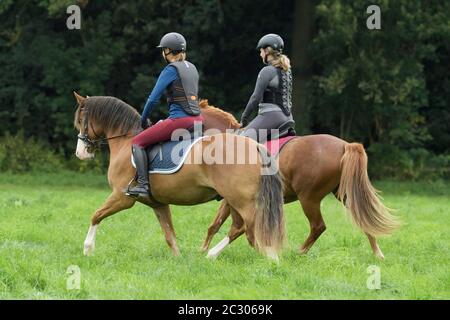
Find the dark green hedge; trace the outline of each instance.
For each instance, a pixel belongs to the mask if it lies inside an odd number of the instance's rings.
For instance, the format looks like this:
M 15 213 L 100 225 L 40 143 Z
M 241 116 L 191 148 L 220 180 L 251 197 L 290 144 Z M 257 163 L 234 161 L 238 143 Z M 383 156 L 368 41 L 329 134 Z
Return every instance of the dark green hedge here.
M 75 102 L 71 91 L 76 90 L 85 95 L 114 95 L 141 109 L 164 63 L 155 47 L 165 32 L 180 31 L 188 38 L 188 59 L 197 65 L 201 75 L 200 95 L 239 117 L 252 91 L 257 73 L 262 66 L 255 44 L 261 35 L 270 32 L 280 33 L 285 39 L 287 54 L 291 57 L 294 74 L 294 112 L 298 133 L 329 133 L 351 141 L 360 141 L 369 149 L 371 174 L 377 177 L 391 175 L 406 178 L 433 175 L 448 175 L 448 156 L 450 152 L 450 92 L 449 69 L 450 25 L 448 21 L 449 1 L 390 0 L 378 1 L 382 19 L 382 30 L 366 29 L 367 7 L 373 2 L 324 0 L 248 1 L 235 0 L 225 1 L 198 0 L 192 1 L 93 1 L 85 0 L 75 1 L 82 7 L 82 27 L 80 31 L 66 29 L 66 7 L 74 1 L 64 0 L 0 0 L 0 134 L 6 141 L 19 132 L 32 141 L 43 141 L 46 147 L 65 159 L 69 166 L 79 169 L 73 162 L 73 153 L 76 143 L 76 133 L 72 125 Z M 8 164 L 3 159 L 2 165 L 12 170 L 31 167 L 20 162 Z M 159 107 L 152 115 L 153 121 L 167 115 L 167 108 Z M 107 161 L 97 159 L 99 168 Z

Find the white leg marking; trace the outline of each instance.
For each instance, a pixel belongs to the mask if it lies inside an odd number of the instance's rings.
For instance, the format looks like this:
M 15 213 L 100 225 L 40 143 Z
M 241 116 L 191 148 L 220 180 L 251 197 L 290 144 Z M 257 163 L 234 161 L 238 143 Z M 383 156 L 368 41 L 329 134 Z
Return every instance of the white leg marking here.
M 84 251 L 83 251 L 85 256 L 88 256 L 92 254 L 95 248 L 95 240 L 96 232 L 98 225 L 91 225 L 90 227 L 84 243 Z
M 220 254 L 229 243 L 230 242 L 230 238 L 227 236 L 222 240 L 214 247 L 208 251 L 208 253 L 207 258 L 214 259 Z

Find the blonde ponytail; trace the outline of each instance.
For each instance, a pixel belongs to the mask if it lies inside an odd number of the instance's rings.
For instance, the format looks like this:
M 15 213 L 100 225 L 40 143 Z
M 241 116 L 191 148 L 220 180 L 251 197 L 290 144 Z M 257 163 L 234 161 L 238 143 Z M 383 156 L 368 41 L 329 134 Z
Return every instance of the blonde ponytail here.
M 272 56 L 273 58 L 274 59 L 270 60 L 270 64 L 277 68 L 281 68 L 282 70 L 287 71 L 291 68 L 290 59 L 284 54 L 282 54 L 274 50 L 270 47 L 269 47 L 265 50 L 268 50 L 268 54 Z
M 290 60 L 286 55 L 282 54 L 276 59 L 272 60 L 272 65 L 278 68 L 280 68 L 284 70 L 284 71 L 288 71 L 291 67 L 290 62 Z

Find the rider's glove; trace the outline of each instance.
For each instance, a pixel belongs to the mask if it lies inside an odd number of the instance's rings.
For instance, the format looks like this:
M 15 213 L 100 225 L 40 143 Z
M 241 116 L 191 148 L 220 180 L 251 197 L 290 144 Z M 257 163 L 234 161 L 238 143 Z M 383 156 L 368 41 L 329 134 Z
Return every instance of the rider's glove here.
M 150 127 L 151 123 L 149 119 L 147 118 L 141 118 L 141 126 L 143 130 L 148 129 L 146 128 Z
M 248 125 L 248 121 L 246 117 L 242 117 L 240 123 L 241 121 L 241 126 L 244 127 L 246 127 Z

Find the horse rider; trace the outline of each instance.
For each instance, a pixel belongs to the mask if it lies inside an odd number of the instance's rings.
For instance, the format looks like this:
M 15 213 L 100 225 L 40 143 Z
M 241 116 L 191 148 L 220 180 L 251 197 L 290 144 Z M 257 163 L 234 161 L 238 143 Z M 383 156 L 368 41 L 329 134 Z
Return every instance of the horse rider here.
M 256 49 L 260 51 L 260 56 L 263 62 L 266 66 L 262 68 L 258 75 L 254 91 L 250 98 L 242 115 L 241 120 L 242 127 L 246 127 L 242 134 L 253 138 L 260 142 L 264 142 L 267 138 L 267 135 L 263 136 L 258 129 L 266 129 L 270 134 L 270 129 L 277 129 L 282 124 L 290 120 L 293 120 L 291 112 L 292 100 L 291 101 L 292 87 L 292 75 L 289 58 L 283 53 L 284 43 L 282 38 L 276 34 L 267 34 L 260 39 L 257 45 Z M 251 113 L 258 107 L 258 115 L 249 123 Z M 255 130 L 257 136 L 255 137 Z
M 181 34 L 174 32 L 165 34 L 161 39 L 160 44 L 156 47 L 161 49 L 162 56 L 167 64 L 160 74 L 158 79 L 153 89 L 146 102 L 141 118 L 141 125 L 144 130 L 133 138 L 132 143 L 132 150 L 137 170 L 137 184 L 127 190 L 127 195 L 148 197 L 150 189 L 149 183 L 148 164 L 148 158 L 146 149 L 150 146 L 162 141 L 170 140 L 173 131 L 179 128 L 187 129 L 193 127 L 195 122 L 202 122 L 203 118 L 200 112 L 198 101 L 198 87 L 199 77 L 196 66 L 186 60 L 186 50 L 187 44 L 185 39 Z M 167 102 L 169 107 L 169 117 L 148 128 L 147 120 L 154 106 L 160 101 L 160 98 L 164 91 L 167 98 Z

